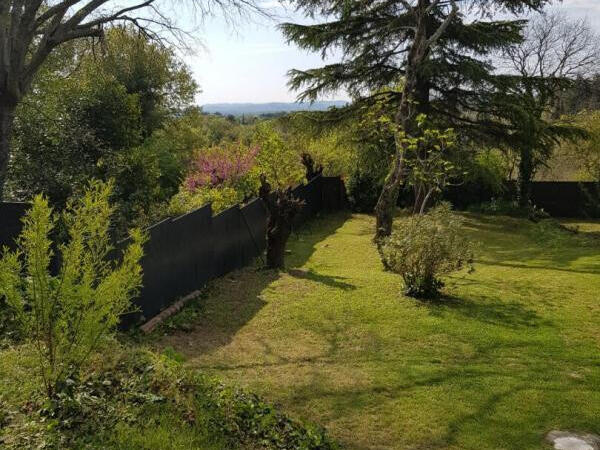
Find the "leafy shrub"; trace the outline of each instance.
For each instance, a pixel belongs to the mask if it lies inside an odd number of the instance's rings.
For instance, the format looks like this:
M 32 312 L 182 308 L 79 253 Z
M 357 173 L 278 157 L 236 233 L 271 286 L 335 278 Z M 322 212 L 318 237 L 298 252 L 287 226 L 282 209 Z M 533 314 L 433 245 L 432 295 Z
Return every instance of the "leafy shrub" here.
M 20 334 L 19 329 L 14 311 L 8 306 L 5 298 L 0 297 L 0 349 L 20 339 Z
M 248 146 L 241 142 L 225 142 L 220 145 L 198 151 L 192 163 L 192 167 L 179 191 L 171 200 L 167 209 L 168 215 L 173 216 L 181 215 L 192 211 L 210 203 L 215 214 L 257 195 L 259 184 L 259 175 L 257 169 L 257 155 L 260 147 L 254 146 Z
M 490 149 L 478 152 L 467 166 L 467 174 L 465 182 L 472 185 L 477 186 L 480 191 L 489 192 L 497 196 L 503 193 L 505 189 L 505 181 L 507 180 L 509 171 L 507 162 L 500 150 L 494 149 Z
M 193 192 L 183 189 L 171 199 L 167 210 L 169 216 L 179 216 L 190 212 L 210 203 L 214 214 L 216 214 L 236 204 L 243 202 L 246 196 L 244 192 L 239 191 L 234 188 L 225 186 L 219 187 L 206 187 L 197 189 Z
M 433 298 L 439 295 L 439 291 L 443 286 L 440 276 L 459 270 L 467 265 L 471 267 L 473 253 L 471 244 L 462 234 L 462 220 L 452 212 L 449 204 L 443 203 L 424 215 L 415 215 L 402 219 L 396 226 L 391 236 L 385 239 L 379 247 L 380 253 L 385 266 L 390 270 L 401 275 L 404 281 L 406 295 L 419 298 Z
M 347 183 L 348 199 L 350 203 L 352 210 L 361 213 L 369 213 L 373 211 L 378 200 L 382 186 L 380 180 L 376 178 L 369 173 L 357 169 L 351 176 Z
M 253 138 L 254 143 L 260 148 L 256 158 L 256 174 L 265 176 L 268 183 L 272 186 L 274 190 L 285 190 L 298 184 L 305 181 L 305 168 L 302 162 L 300 155 L 284 141 L 281 135 L 272 123 L 264 122 L 257 125 Z
M 35 196 L 31 210 L 26 214 L 17 252 L 4 251 L 0 264 L 0 296 L 5 296 L 7 303 L 16 315 L 18 325 L 23 335 L 34 343 L 39 352 L 37 364 L 48 396 L 52 398 L 64 387 L 67 379 L 76 376 L 85 362 L 106 336 L 112 332 L 118 323 L 120 316 L 131 309 L 130 300 L 140 286 L 141 280 L 140 260 L 144 238 L 139 230 L 132 230 L 130 244 L 125 248 L 120 263 L 111 260 L 113 250 L 109 233 L 112 210 L 108 200 L 113 186 L 94 181 L 80 200 L 69 201 L 62 218 L 68 233 L 68 242 L 58 245 L 61 265 L 57 275 L 53 275 L 50 270 L 54 246 L 50 238 L 58 219 L 43 196 Z

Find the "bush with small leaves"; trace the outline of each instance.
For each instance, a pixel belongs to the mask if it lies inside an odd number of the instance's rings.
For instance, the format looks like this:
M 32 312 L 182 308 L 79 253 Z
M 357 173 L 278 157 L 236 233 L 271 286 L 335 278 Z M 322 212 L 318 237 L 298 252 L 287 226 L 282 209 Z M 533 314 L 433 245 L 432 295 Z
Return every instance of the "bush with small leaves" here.
M 78 376 L 79 371 L 97 348 L 115 329 L 121 316 L 132 309 L 131 300 L 141 285 L 142 273 L 140 262 L 143 252 L 144 235 L 138 230 L 131 231 L 129 243 L 118 260 L 111 244 L 110 229 L 113 207 L 108 204 L 113 185 L 93 181 L 81 199 L 69 201 L 61 217 L 68 235 L 66 243 L 54 245 L 51 238 L 59 219 L 43 196 L 36 196 L 30 209 L 24 219 L 24 226 L 19 241 L 19 248 L 15 253 L 4 249 L 0 264 L 0 297 L 4 296 L 8 305 L 15 314 L 22 336 L 33 343 L 38 355 L 37 366 L 47 394 L 52 400 L 65 386 L 66 380 Z M 59 251 L 60 268 L 55 275 L 51 269 L 55 248 Z
M 402 219 L 396 226 L 391 236 L 383 240 L 379 246 L 379 250 L 384 264 L 389 270 L 402 276 L 405 286 L 405 294 L 417 298 L 437 298 L 444 283 L 439 278 L 444 275 L 461 269 L 467 265 L 472 270 L 473 246 L 464 236 L 462 232 L 462 221 L 459 216 L 455 215 L 448 204 L 444 203 L 434 208 L 428 213 L 421 215 L 415 215 Z

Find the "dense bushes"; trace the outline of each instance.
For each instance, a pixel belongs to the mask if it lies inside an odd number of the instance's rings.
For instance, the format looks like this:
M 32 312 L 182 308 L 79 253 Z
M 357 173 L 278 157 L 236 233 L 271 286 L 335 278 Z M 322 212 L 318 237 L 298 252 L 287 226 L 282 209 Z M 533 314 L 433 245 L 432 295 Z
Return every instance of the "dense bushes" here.
M 178 59 L 173 50 L 153 43 L 143 35 L 128 27 L 117 27 L 106 31 L 102 52 L 92 52 L 88 43 L 77 41 L 54 52 L 36 77 L 32 91 L 18 108 L 14 128 L 13 150 L 6 193 L 12 200 L 29 201 L 35 194 L 43 193 L 54 207 L 63 208 L 71 195 L 82 193 L 89 179 L 115 180 L 114 198 L 117 207 L 120 230 L 124 232 L 131 223 L 143 225 L 152 220 L 153 207 L 166 202 L 176 193 L 192 150 L 196 144 L 189 141 L 190 133 L 180 132 L 187 124 L 184 113 L 192 103 L 197 87 L 189 71 Z M 206 143 L 207 133 L 200 138 Z
M 411 296 L 419 298 L 433 298 L 438 296 L 443 283 L 440 276 L 459 270 L 465 266 L 470 265 L 472 260 L 472 246 L 464 236 L 461 219 L 452 213 L 449 204 L 441 204 L 426 214 L 401 218 L 395 226 L 394 231 L 390 237 L 385 239 L 379 247 L 384 265 L 390 270 L 402 276 L 405 286 L 405 294 Z

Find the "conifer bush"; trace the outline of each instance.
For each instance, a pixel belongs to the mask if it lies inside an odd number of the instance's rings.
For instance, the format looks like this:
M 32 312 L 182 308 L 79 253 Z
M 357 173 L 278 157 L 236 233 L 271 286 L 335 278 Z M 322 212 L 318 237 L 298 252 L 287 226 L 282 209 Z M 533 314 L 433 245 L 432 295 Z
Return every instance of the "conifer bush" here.
M 131 231 L 128 245 L 119 256 L 111 244 L 110 230 L 113 208 L 109 203 L 112 187 L 110 183 L 92 182 L 81 198 L 69 201 L 62 215 L 55 214 L 45 198 L 40 195 L 35 197 L 31 208 L 23 219 L 23 230 L 18 242 L 18 250 L 13 253 L 4 248 L 0 264 L 0 297 L 4 296 L 7 304 L 15 314 L 22 335 L 33 344 L 38 356 L 37 365 L 46 392 L 51 399 L 63 389 L 68 379 L 77 377 L 83 365 L 104 340 L 113 333 L 122 315 L 132 309 L 131 300 L 141 285 L 142 271 L 140 264 L 145 237 L 139 229 Z M 60 219 L 63 223 L 68 235 L 66 241 L 60 244 L 53 243 L 52 238 Z M 57 270 L 50 270 L 55 259 L 55 250 L 61 265 Z
M 405 287 L 404 293 L 409 296 L 419 298 L 437 298 L 443 285 L 440 277 L 461 269 L 467 265 L 472 270 L 473 246 L 464 236 L 462 232 L 462 219 L 453 213 L 449 204 L 443 203 L 425 214 L 419 215 L 413 215 L 402 220 L 394 227 L 394 231 L 391 236 L 383 240 L 379 248 L 383 263 L 389 270 L 402 276 Z

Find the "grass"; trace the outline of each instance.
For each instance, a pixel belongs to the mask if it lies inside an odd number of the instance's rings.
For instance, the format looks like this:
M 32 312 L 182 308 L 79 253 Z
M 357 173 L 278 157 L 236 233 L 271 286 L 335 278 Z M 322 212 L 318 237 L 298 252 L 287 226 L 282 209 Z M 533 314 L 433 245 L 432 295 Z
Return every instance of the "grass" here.
M 169 330 L 152 344 L 181 354 L 186 365 L 218 376 L 262 394 L 295 417 L 319 422 L 348 449 L 540 449 L 546 432 L 555 429 L 600 433 L 600 275 L 600 242 L 584 233 L 572 234 L 547 223 L 535 224 L 517 219 L 466 214 L 465 232 L 481 243 L 474 274 L 459 273 L 447 279 L 446 300 L 434 303 L 421 302 L 401 296 L 401 278 L 383 271 L 371 239 L 374 218 L 364 215 L 335 215 L 316 221 L 290 242 L 289 270 L 280 274 L 249 268 L 216 281 L 184 331 Z

